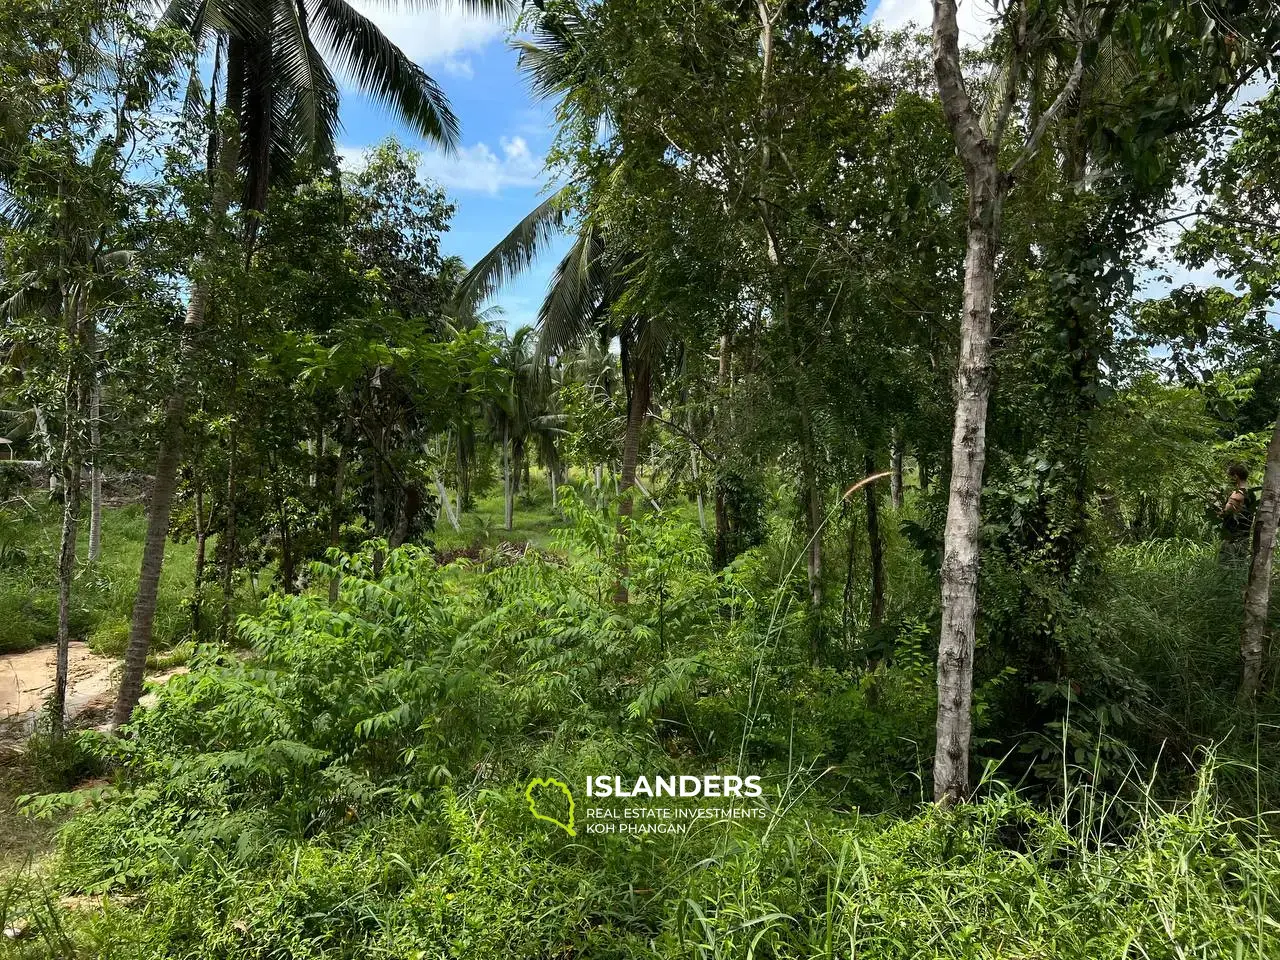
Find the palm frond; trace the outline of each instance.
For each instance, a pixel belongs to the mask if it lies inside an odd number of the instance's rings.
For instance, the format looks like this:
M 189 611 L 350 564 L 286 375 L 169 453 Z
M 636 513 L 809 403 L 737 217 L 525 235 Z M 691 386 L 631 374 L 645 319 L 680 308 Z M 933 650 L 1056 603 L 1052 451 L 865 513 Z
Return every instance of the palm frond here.
M 364 91 L 397 113 L 420 134 L 451 151 L 457 148 L 460 125 L 439 85 L 419 67 L 370 20 L 359 13 L 344 0 L 307 0 L 307 7 L 316 37 L 332 51 L 339 69 L 348 76 Z
M 321 123 L 313 56 L 314 48 L 307 30 L 305 10 L 292 0 L 285 0 L 275 5 L 273 56 L 276 70 L 293 95 L 295 107 L 292 118 L 295 131 L 304 143 L 315 144 Z
M 455 295 L 455 311 L 459 314 L 470 313 L 491 296 L 504 284 L 528 268 L 563 229 L 564 217 L 563 203 L 567 193 L 567 186 L 540 203 L 528 214 L 497 244 L 476 262 L 462 279 Z
M 590 224 L 585 224 L 570 249 L 555 270 L 550 288 L 538 313 L 539 357 L 555 355 L 586 340 L 605 320 L 606 295 L 610 273 L 603 262 L 605 248 L 597 230 Z
M 590 79 L 590 71 L 585 67 L 588 57 L 588 45 L 584 42 L 585 24 L 581 18 L 567 11 L 544 12 L 538 16 L 532 30 L 532 39 L 519 41 L 515 45 L 519 52 L 518 65 L 528 78 L 532 93 L 539 98 L 553 98 L 561 96 Z

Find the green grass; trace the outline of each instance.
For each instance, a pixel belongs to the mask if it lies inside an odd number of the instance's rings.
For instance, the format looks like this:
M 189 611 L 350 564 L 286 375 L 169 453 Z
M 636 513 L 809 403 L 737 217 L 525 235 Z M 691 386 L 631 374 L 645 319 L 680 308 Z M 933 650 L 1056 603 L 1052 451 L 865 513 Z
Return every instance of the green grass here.
M 430 537 L 438 548 L 445 550 L 476 546 L 492 547 L 502 543 L 529 544 L 542 550 L 555 547 L 556 535 L 567 526 L 562 517 L 552 508 L 550 491 L 544 471 L 534 470 L 530 487 L 516 495 L 513 515 L 513 528 L 509 531 L 504 528 L 504 498 L 500 484 L 476 497 L 474 508 L 465 512 L 459 519 L 460 530 L 454 530 L 443 511 L 438 516 L 434 533 Z M 697 505 L 672 494 L 661 503 L 668 513 L 693 523 L 697 522 Z M 577 489 L 588 502 L 595 502 L 593 480 L 580 470 L 573 470 L 568 483 Z M 640 512 L 651 511 L 651 504 L 640 495 L 635 501 Z M 613 488 L 606 478 L 606 493 L 612 495 Z M 616 514 L 616 504 L 610 503 L 609 510 Z M 646 488 L 652 483 L 646 478 Z
M 61 520 L 57 504 L 42 504 L 28 511 L 0 513 L 0 533 L 6 561 L 0 569 L 0 653 L 19 651 L 51 642 L 56 638 L 57 610 L 56 562 Z M 115 655 L 122 652 L 135 594 L 146 526 L 146 514 L 141 504 L 103 510 L 102 556 L 93 568 L 87 566 L 88 538 L 87 522 L 81 525 L 78 555 L 80 563 L 74 588 L 71 621 L 73 638 L 88 640 L 98 652 Z M 193 593 L 194 543 L 169 543 L 156 613 L 154 640 L 158 647 L 169 647 L 186 636 L 190 625 L 186 599 Z
M 552 547 L 555 531 L 564 525 L 551 509 L 549 488 L 536 472 L 530 489 L 517 495 L 513 515 L 513 529 L 509 531 L 504 528 L 504 498 L 500 488 L 477 498 L 474 509 L 464 512 L 460 519 L 460 530 L 454 530 L 443 513 L 437 519 L 435 531 L 430 537 L 439 549 L 449 549 L 476 546 L 496 546 L 504 542 L 519 544 L 528 543 L 543 549 Z
M 634 541 L 632 603 L 620 613 L 611 602 L 613 521 L 600 522 L 563 561 L 440 569 L 415 550 L 392 555 L 378 590 L 350 577 L 332 617 L 323 593 L 268 603 L 254 622 L 263 657 L 253 664 L 197 658 L 195 673 L 166 686 L 158 707 L 139 722 L 125 750 L 89 734 L 83 750 L 113 764 L 113 785 L 64 821 L 56 855 L 11 883 L 21 916 L 55 933 L 0 946 L 0 957 L 451 958 L 658 960 L 869 958 L 996 960 L 1280 956 L 1280 844 L 1257 804 L 1240 803 L 1239 780 L 1264 776 L 1235 757 L 1198 750 L 1194 778 L 1167 792 L 1153 762 L 1110 793 L 1086 761 L 1063 756 L 1063 793 L 1013 792 L 988 779 L 980 801 L 946 813 L 923 803 L 878 804 L 886 784 L 910 783 L 911 743 L 926 743 L 932 714 L 931 659 L 896 645 L 894 659 L 858 676 L 807 666 L 786 655 L 802 638 L 769 613 L 776 587 L 738 568 L 731 617 L 717 611 L 731 596 L 709 576 L 697 531 L 688 522 L 649 518 Z M 722 772 L 735 767 L 764 777 L 763 819 L 700 824 L 683 836 L 579 835 L 573 838 L 531 817 L 523 791 L 530 777 L 553 774 L 574 785 L 599 772 Z M 1218 661 L 1178 655 L 1233 611 L 1209 547 L 1169 545 L 1118 552 L 1110 610 L 1116 635 L 1164 692 L 1166 675 Z M 554 537 L 559 524 L 536 487 L 512 535 L 492 528 L 502 499 L 488 496 L 459 538 L 488 530 L 491 542 Z M 1184 611 L 1186 622 L 1157 632 L 1148 621 L 1159 611 Z M 77 795 L 35 807 L 61 817 Z M 67 769 L 77 758 L 51 753 L 45 763 Z

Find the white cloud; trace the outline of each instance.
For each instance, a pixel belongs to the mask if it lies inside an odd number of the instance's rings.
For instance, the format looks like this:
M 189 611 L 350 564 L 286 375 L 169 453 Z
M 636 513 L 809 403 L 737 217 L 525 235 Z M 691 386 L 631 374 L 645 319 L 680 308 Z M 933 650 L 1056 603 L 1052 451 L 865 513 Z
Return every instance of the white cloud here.
M 899 29 L 913 22 L 922 30 L 929 31 L 932 21 L 932 0 L 881 0 L 874 12 L 872 19 L 890 29 Z M 957 7 L 957 16 L 962 45 L 980 45 L 991 31 L 990 20 L 996 15 L 992 0 L 959 0 Z
M 501 154 L 496 153 L 484 142 L 461 148 L 452 156 L 437 152 L 425 154 L 421 166 L 422 172 L 450 190 L 485 192 L 496 196 L 504 187 L 534 187 L 540 184 L 542 160 L 533 155 L 526 140 L 522 136 L 502 137 L 499 144 Z
M 523 136 L 500 137 L 497 152 L 484 142 L 461 147 L 451 156 L 437 150 L 423 153 L 419 168 L 420 172 L 449 191 L 462 192 L 480 192 L 496 195 L 507 187 L 539 187 L 542 183 L 543 159 L 533 153 Z M 343 146 L 337 151 L 345 165 L 357 164 L 369 148 L 363 147 Z
M 419 10 L 397 9 L 383 0 L 351 0 L 354 8 L 374 22 L 410 59 L 424 66 L 438 66 L 445 72 L 466 78 L 471 76 L 472 69 L 466 54 L 476 51 L 506 33 L 510 22 L 479 15 L 465 10 L 456 0 L 446 0 L 438 5 Z

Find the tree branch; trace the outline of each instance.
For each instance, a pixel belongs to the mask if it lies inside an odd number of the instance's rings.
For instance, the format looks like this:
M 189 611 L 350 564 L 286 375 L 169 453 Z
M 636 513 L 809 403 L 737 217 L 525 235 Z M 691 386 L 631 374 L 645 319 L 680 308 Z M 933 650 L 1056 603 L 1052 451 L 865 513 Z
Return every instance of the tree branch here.
M 719 457 L 709 452 L 701 442 L 686 430 L 674 422 L 659 416 L 651 407 L 648 412 L 650 418 L 669 427 L 695 447 L 705 457 L 712 463 L 718 462 Z
M 1019 16 L 1016 30 L 1013 37 L 1012 54 L 1004 79 L 1003 94 L 998 116 L 994 127 L 993 140 L 997 145 L 1002 142 L 1005 129 L 1017 98 L 1017 88 L 1021 78 L 1022 66 L 1026 52 L 1027 36 L 1027 4 L 1021 3 L 1019 9 Z
M 980 168 L 991 161 L 980 121 L 966 89 L 960 62 L 956 0 L 933 0 L 933 34 L 934 64 L 944 113 L 951 129 L 961 158 L 968 167 Z

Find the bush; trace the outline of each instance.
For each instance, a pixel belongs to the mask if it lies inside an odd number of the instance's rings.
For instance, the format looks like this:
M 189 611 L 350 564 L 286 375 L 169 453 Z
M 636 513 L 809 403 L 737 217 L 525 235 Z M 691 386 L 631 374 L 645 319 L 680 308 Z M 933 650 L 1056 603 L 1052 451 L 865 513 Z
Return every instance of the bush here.
M 88 637 L 89 648 L 96 654 L 103 656 L 122 656 L 128 644 L 130 625 L 128 621 L 122 620 L 113 620 L 99 624 Z
M 56 880 L 61 892 L 112 896 L 73 924 L 78 950 L 98 957 L 215 957 L 688 958 L 943 957 L 1266 956 L 1280 949 L 1280 841 L 1218 799 L 1215 764 L 1199 758 L 1199 778 L 1178 801 L 1158 803 L 1149 788 L 1103 793 L 1087 764 L 1062 756 L 1062 794 L 1051 807 L 988 780 L 985 800 L 947 813 L 922 804 L 934 700 L 929 627 L 904 619 L 890 632 L 877 664 L 855 674 L 806 663 L 804 603 L 761 573 L 776 559 L 761 547 L 715 573 L 698 530 L 660 514 L 636 517 L 624 555 L 618 555 L 615 526 L 566 492 L 563 508 L 570 525 L 558 553 L 494 551 L 442 565 L 416 546 L 388 552 L 380 575 L 372 572 L 377 544 L 316 566 L 312 583 L 342 577 L 336 604 L 320 594 L 275 597 L 239 626 L 253 659 L 201 647 L 188 674 L 171 680 L 121 739 L 85 733 L 76 745 L 113 770 L 113 786 L 32 800 L 32 813 L 75 812 L 60 834 Z M 531 817 L 522 791 L 531 778 L 553 774 L 574 785 L 593 773 L 722 772 L 729 768 L 763 776 L 765 820 L 697 821 L 685 835 L 567 834 Z M 980 721 L 995 697 L 989 685 L 976 690 Z M 631 592 L 626 608 L 611 600 L 621 577 Z M 1108 628 L 1132 635 L 1143 614 Z

